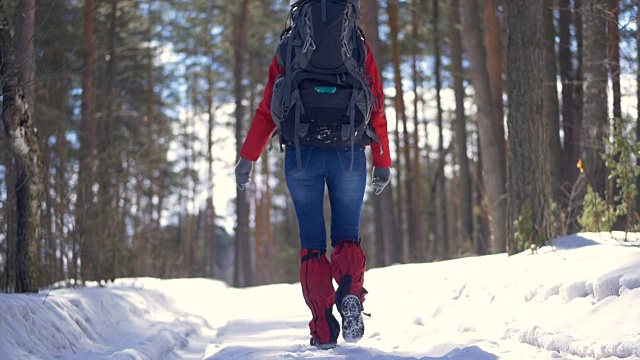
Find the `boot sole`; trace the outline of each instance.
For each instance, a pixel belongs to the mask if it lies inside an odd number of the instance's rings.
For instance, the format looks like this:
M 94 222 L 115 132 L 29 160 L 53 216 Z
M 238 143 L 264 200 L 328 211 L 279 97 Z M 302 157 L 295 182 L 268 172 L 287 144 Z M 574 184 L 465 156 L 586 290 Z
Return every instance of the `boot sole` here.
M 343 318 L 342 331 L 344 340 L 349 343 L 354 343 L 360 340 L 364 334 L 364 324 L 362 316 L 362 308 L 360 300 L 355 296 L 350 294 L 344 297 L 341 303 L 341 314 Z
M 315 345 L 316 348 L 322 350 L 329 350 L 333 349 L 337 347 L 337 344 L 335 343 L 322 343 L 324 344 L 319 344 Z

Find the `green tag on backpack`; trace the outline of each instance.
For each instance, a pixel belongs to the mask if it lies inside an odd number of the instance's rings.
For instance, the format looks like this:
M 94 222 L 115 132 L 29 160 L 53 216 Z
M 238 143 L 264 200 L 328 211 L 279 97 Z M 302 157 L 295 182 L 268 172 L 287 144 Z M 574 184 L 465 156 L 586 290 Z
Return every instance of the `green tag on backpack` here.
M 314 88 L 317 93 L 324 94 L 332 94 L 336 92 L 338 88 L 334 87 L 319 86 Z

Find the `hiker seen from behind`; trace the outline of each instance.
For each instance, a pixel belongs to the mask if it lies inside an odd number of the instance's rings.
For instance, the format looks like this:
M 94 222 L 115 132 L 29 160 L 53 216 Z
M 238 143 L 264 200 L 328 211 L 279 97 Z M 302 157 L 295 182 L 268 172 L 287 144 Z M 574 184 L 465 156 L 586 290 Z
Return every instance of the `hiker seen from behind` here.
M 300 242 L 300 278 L 303 297 L 313 316 L 309 324 L 311 337 L 310 344 L 321 349 L 330 349 L 336 346 L 340 332 L 345 342 L 356 342 L 364 336 L 363 305 L 367 292 L 363 286 L 366 261 L 360 238 L 360 221 L 367 179 L 367 159 L 365 148 L 370 146 L 373 165 L 372 186 L 376 194 L 381 193 L 390 180 L 391 163 L 382 89 L 378 68 L 360 27 L 360 0 L 298 0 L 291 2 L 291 10 L 270 68 L 266 88 L 242 147 L 235 171 L 237 185 L 243 191 L 248 184 L 253 165 L 269 142 L 275 142 L 285 154 L 285 179 L 296 211 Z M 325 186 L 328 191 L 331 213 L 330 242 L 332 249 L 329 261 L 327 255 L 327 238 L 323 208 Z M 333 314 L 334 303 L 341 318 L 341 324 Z M 332 280 L 338 285 L 336 290 Z

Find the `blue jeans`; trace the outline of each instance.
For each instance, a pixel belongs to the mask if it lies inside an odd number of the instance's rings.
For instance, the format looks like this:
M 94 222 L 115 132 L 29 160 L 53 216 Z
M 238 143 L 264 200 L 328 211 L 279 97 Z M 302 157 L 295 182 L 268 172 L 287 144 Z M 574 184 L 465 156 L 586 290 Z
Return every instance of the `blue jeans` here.
M 303 248 L 326 250 L 326 232 L 323 205 L 325 182 L 329 194 L 331 213 L 331 243 L 334 247 L 340 240 L 347 239 L 359 240 L 360 228 L 360 220 L 366 183 L 366 156 L 362 145 L 356 144 L 352 154 L 351 147 L 335 149 L 329 149 L 300 145 L 301 166 L 299 167 L 296 158 L 296 150 L 293 144 L 288 144 L 286 148 L 285 161 L 285 173 L 287 185 L 293 201 L 297 216 L 301 246 Z

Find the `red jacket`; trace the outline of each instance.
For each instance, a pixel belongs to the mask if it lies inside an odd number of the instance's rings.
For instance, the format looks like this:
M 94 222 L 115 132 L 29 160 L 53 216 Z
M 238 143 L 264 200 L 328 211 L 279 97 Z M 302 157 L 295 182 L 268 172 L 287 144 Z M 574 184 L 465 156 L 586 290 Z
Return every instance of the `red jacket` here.
M 250 129 L 240 152 L 240 156 L 251 161 L 256 161 L 269 141 L 276 127 L 271 115 L 271 102 L 274 82 L 283 69 L 279 68 L 275 56 L 269 68 L 268 80 L 263 97 L 255 113 Z M 374 131 L 380 140 L 380 144 L 373 142 L 371 146 L 372 150 L 373 165 L 376 167 L 391 167 L 391 162 L 387 129 L 387 123 L 384 111 L 384 97 L 378 68 L 367 43 L 367 56 L 365 64 L 365 69 L 371 78 L 374 95 L 379 94 L 378 104 L 380 104 L 381 109 L 374 109 L 371 116 L 371 123 Z

